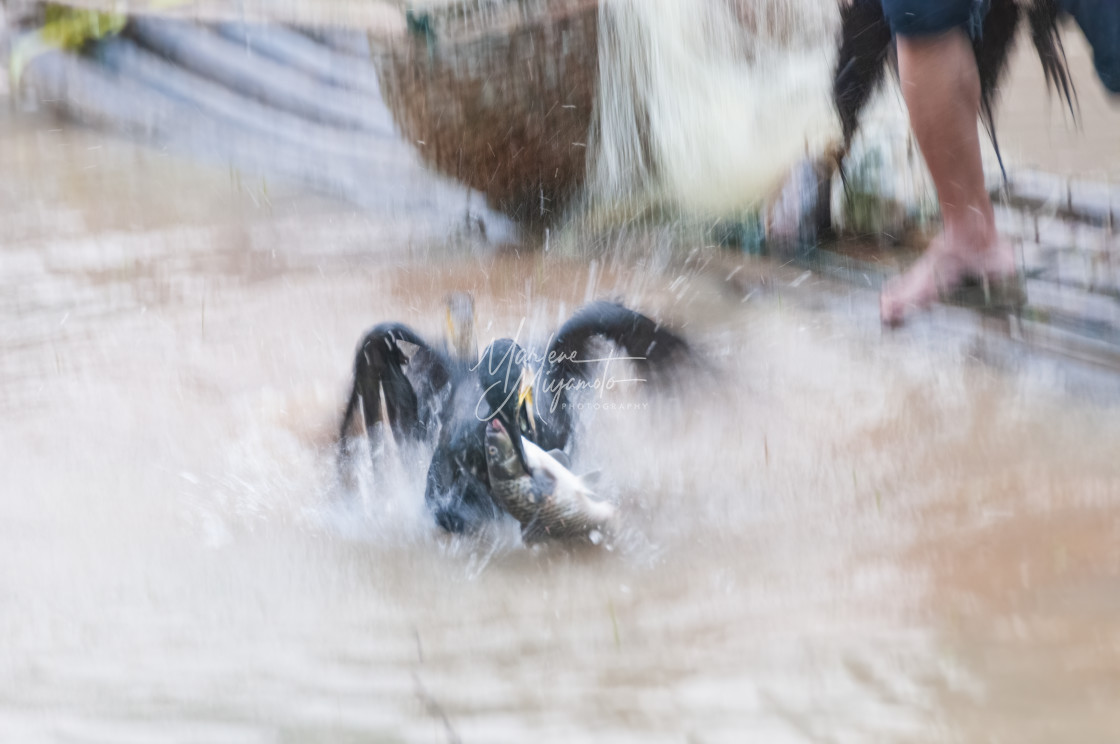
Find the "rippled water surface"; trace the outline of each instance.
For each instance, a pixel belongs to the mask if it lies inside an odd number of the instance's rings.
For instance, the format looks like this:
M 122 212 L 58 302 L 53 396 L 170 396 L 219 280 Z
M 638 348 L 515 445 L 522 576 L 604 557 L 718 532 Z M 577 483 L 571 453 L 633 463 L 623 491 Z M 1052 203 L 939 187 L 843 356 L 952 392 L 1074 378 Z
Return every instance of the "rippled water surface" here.
M 414 243 L 397 226 L 273 183 L 267 187 L 39 117 L 4 112 L 0 121 L 0 473 L 0 740 L 16 742 L 724 742 L 1114 742 L 1120 731 L 1120 385 L 1113 376 L 1017 352 L 970 320 L 945 311 L 901 335 L 881 336 L 872 294 L 763 262 L 704 252 L 671 256 L 647 235 L 623 259 L 589 262 L 536 253 Z M 366 326 L 396 318 L 438 338 L 443 297 L 459 288 L 476 293 L 482 341 L 526 327 L 542 337 L 587 298 L 618 297 L 682 330 L 705 362 L 692 380 L 670 390 L 629 389 L 584 412 L 588 439 L 575 469 L 604 470 L 604 493 L 620 503 L 629 529 L 609 550 L 524 549 L 509 529 L 461 542 L 437 533 L 422 506 L 422 469 L 409 459 L 389 471 L 390 488 L 360 484 L 349 499 L 338 497 L 331 444 L 355 344 Z

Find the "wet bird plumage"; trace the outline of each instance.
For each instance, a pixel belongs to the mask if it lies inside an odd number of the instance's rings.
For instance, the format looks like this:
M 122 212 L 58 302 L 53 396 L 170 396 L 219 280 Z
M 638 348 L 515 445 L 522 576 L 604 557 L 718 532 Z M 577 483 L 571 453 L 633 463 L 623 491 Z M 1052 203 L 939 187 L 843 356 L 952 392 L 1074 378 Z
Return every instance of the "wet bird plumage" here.
M 359 415 L 367 432 L 386 419 L 395 436 L 413 440 L 420 439 L 433 427 L 438 410 L 433 406 L 450 380 L 451 372 L 444 358 L 429 347 L 417 333 L 407 326 L 397 323 L 384 323 L 376 326 L 366 333 L 360 344 L 355 358 L 352 389 L 340 428 L 340 439 L 345 439 Z M 410 358 L 401 347 L 402 342 L 415 346 L 416 350 Z M 415 381 L 409 379 L 406 368 L 421 370 Z M 383 411 L 382 398 L 386 403 Z
M 441 349 L 431 346 L 405 325 L 390 323 L 378 325 L 364 336 L 355 361 L 353 389 L 339 435 L 344 443 L 360 409 L 368 431 L 384 417 L 395 438 L 435 445 L 426 480 L 425 500 L 438 525 L 449 532 L 467 532 L 504 513 L 493 498 L 486 460 L 486 424 L 494 417 L 505 425 L 521 464 L 527 468 L 524 438 L 529 437 L 542 448 L 563 450 L 572 446 L 574 388 L 587 381 L 597 368 L 587 360 L 588 351 L 600 340 L 616 345 L 644 377 L 655 377 L 687 356 L 688 346 L 682 339 L 646 316 L 615 302 L 595 302 L 580 309 L 558 330 L 544 353 L 532 354 L 511 338 L 494 340 L 480 356 L 473 356 L 473 311 L 470 315 L 470 342 L 455 330 L 466 326 L 462 303 L 448 303 L 448 327 L 454 339 Z M 534 371 L 531 361 L 543 362 Z M 413 347 L 410 355 L 401 344 Z
M 464 532 L 501 515 L 502 511 L 494 502 L 491 495 L 485 455 L 485 428 L 489 418 L 499 418 L 515 432 L 516 442 L 520 447 L 520 434 L 529 428 L 529 423 L 517 401 L 514 385 L 520 385 L 520 372 L 514 379 L 488 372 L 483 361 L 490 355 L 505 353 L 514 342 L 508 339 L 500 339 L 490 345 L 482 356 L 483 363 L 465 369 L 452 390 L 426 480 L 425 501 L 440 527 L 450 532 Z

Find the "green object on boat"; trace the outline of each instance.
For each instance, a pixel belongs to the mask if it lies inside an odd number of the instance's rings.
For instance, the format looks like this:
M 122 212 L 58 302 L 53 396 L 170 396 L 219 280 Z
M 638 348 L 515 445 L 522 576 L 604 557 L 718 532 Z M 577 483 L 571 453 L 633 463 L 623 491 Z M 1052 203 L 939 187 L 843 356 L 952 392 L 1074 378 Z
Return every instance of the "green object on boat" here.
M 764 255 L 766 248 L 766 229 L 760 214 L 753 213 L 744 217 L 740 224 L 739 239 L 742 251 L 750 255 Z
M 56 4 L 48 4 L 45 8 L 45 20 L 42 27 L 18 40 L 13 47 L 9 63 L 10 74 L 13 84 L 17 84 L 24 68 L 38 55 L 54 50 L 75 51 L 82 49 L 87 43 L 118 34 L 127 24 L 126 14 L 78 9 Z

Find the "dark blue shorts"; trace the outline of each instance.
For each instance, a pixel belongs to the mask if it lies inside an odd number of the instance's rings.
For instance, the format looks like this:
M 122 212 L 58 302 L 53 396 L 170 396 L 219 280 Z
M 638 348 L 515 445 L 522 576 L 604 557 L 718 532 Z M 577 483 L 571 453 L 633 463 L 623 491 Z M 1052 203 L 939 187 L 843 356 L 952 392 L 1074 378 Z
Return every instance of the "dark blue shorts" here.
M 989 0 L 880 0 L 886 17 L 894 34 L 904 36 L 918 36 L 940 34 L 955 28 L 964 28 L 974 39 L 979 38 L 983 22 L 988 10 Z M 1100 79 L 1111 92 L 1120 93 L 1120 0 L 1058 0 L 1059 5 L 1075 18 L 1093 49 L 1095 65 Z
M 918 36 L 939 34 L 958 27 L 966 29 L 974 38 L 980 33 L 980 29 L 988 9 L 988 0 L 881 0 L 884 12 L 894 34 L 905 36 Z
M 1059 0 L 1059 4 L 1075 18 L 1093 49 L 1094 61 L 1099 77 L 1107 88 L 1114 93 L 1120 93 L 1120 0 Z

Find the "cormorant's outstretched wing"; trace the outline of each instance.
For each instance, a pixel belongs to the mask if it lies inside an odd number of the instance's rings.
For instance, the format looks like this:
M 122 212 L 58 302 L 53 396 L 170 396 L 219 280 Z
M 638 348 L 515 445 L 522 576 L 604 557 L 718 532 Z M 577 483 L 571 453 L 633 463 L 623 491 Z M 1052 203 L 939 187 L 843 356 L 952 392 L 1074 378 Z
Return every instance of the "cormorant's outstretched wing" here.
M 1007 178 L 995 128 L 994 104 L 1000 81 L 1006 68 L 1013 46 L 1021 14 L 1018 4 L 1008 0 L 1000 0 L 991 4 L 989 11 L 983 23 L 981 35 L 973 40 L 974 55 L 976 59 L 981 88 L 980 117 L 992 143 L 1003 177 Z
M 569 405 L 571 389 L 581 382 L 586 382 L 597 367 L 591 355 L 592 344 L 598 339 L 608 340 L 625 351 L 624 356 L 645 375 L 653 375 L 675 361 L 682 361 L 688 356 L 688 345 L 683 339 L 646 316 L 617 303 L 600 301 L 581 308 L 558 331 L 546 355 L 536 409 L 537 444 L 544 449 L 564 449 L 571 432 L 573 419 Z
M 1057 0 L 1035 0 L 1027 10 L 1032 40 L 1042 65 L 1047 84 L 1064 97 L 1071 114 L 1076 119 L 1075 101 L 1076 93 L 1068 71 L 1067 59 L 1058 28 L 1058 22 L 1062 8 Z
M 385 412 L 394 437 L 415 441 L 430 435 L 437 423 L 438 397 L 450 380 L 449 365 L 440 352 L 433 349 L 409 327 L 398 323 L 383 323 L 368 331 L 360 344 L 355 358 L 353 388 L 340 428 L 340 440 L 345 439 L 360 409 L 367 430 L 382 419 L 382 398 L 385 404 Z M 401 341 L 417 348 L 410 357 L 400 346 Z M 409 364 L 413 369 L 406 373 Z
M 855 0 L 841 9 L 841 42 L 833 84 L 833 97 L 842 125 L 843 141 L 840 161 L 846 155 L 859 125 L 860 114 L 884 77 L 892 36 L 880 0 Z

